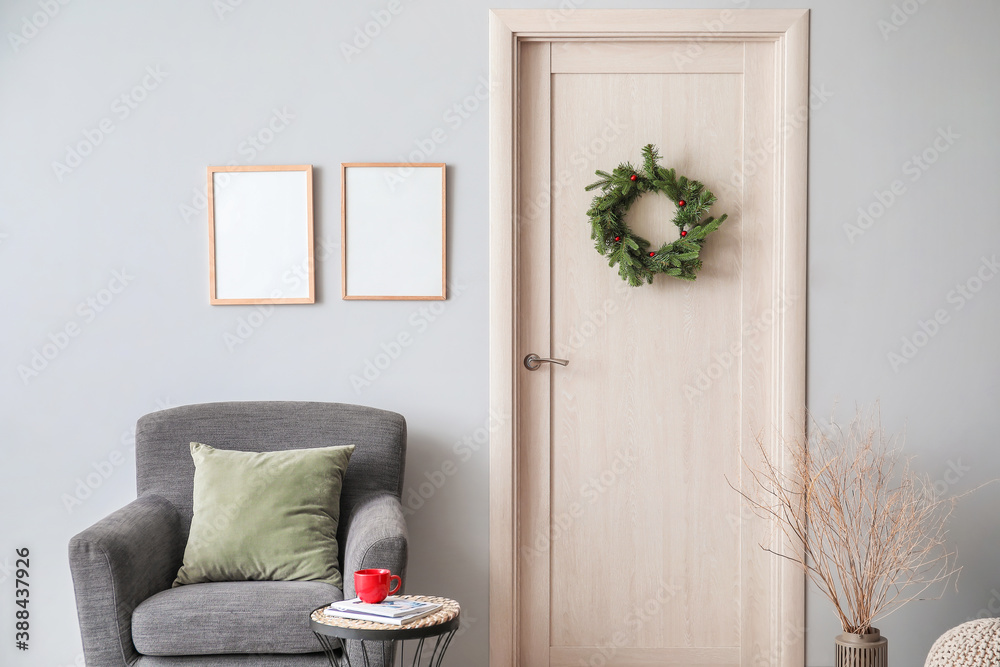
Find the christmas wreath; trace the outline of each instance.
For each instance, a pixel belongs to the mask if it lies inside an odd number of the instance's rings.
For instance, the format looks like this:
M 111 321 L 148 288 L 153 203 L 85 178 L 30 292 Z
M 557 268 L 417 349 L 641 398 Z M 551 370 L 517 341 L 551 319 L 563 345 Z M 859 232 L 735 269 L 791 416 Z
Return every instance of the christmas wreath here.
M 617 264 L 620 276 L 632 286 L 640 286 L 644 280 L 650 284 L 657 273 L 693 281 L 702 265 L 699 255 L 707 237 L 725 221 L 727 216 L 703 218 L 717 198 L 699 182 L 676 176 L 674 169 L 665 169 L 658 165 L 660 157 L 654 145 L 648 144 L 642 150 L 644 161 L 643 168 L 638 170 L 629 163 L 620 164 L 612 173 L 595 171 L 602 179 L 586 187 L 587 192 L 599 187 L 602 193 L 595 196 L 588 212 L 596 247 L 600 254 L 609 258 L 609 267 Z M 672 222 L 680 231 L 680 239 L 662 245 L 656 250 L 650 250 L 650 242 L 632 233 L 625 220 L 626 213 L 634 202 L 645 192 L 662 192 L 678 206 Z

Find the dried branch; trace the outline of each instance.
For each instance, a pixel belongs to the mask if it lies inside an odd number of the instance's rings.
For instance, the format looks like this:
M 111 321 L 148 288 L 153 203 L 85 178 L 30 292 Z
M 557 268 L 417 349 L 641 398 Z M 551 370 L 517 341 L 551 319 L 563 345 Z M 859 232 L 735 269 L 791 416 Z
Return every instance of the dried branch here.
M 937 498 L 928 476 L 917 474 L 895 445 L 895 437 L 885 437 L 877 406 L 868 412 L 860 410 L 846 430 L 833 423 L 826 431 L 812 418 L 809 436 L 786 441 L 784 452 L 771 454 L 764 436 L 756 437 L 758 463 L 742 459 L 749 479 L 739 488 L 733 487 L 744 499 L 754 514 L 777 527 L 774 545 L 760 545 L 765 550 L 798 565 L 823 594 L 830 600 L 845 632 L 867 633 L 875 621 L 885 617 L 909 602 L 925 598 L 930 590 L 958 575 L 954 551 L 948 549 L 946 525 L 958 497 Z M 788 544 L 787 551 L 776 545 Z

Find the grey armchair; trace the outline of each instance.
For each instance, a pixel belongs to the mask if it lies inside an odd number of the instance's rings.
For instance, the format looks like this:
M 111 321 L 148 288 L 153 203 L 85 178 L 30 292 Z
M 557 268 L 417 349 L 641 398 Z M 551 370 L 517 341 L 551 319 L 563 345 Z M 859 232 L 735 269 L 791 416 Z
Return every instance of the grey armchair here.
M 373 408 L 343 404 L 294 402 L 234 402 L 184 406 L 146 415 L 138 421 L 136 438 L 137 499 L 71 539 L 69 556 L 87 667 L 319 667 L 328 663 L 308 625 L 308 611 L 332 601 L 354 596 L 353 570 L 382 566 L 404 576 L 407 559 L 407 535 L 401 504 L 407 426 L 401 415 Z M 170 588 L 182 560 L 192 516 L 194 466 L 188 448 L 192 440 L 225 449 L 264 451 L 352 444 L 357 445 L 344 477 L 338 535 L 345 590 L 320 582 L 218 582 Z

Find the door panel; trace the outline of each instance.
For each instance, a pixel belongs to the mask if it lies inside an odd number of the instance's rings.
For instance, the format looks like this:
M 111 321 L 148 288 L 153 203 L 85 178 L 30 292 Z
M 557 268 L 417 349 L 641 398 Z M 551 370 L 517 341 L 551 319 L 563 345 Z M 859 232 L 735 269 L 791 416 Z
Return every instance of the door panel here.
M 613 42 L 573 41 L 552 43 L 551 64 L 551 73 L 579 73 L 612 72 L 632 74 L 641 73 L 693 73 L 724 72 L 741 73 L 743 69 L 743 42 L 691 42 L 687 41 L 665 42 Z
M 739 591 L 739 543 L 725 517 L 738 511 L 738 496 L 725 486 L 723 475 L 738 475 L 739 372 L 720 377 L 696 403 L 685 400 L 683 384 L 740 334 L 741 258 L 740 192 L 728 184 L 731 167 L 740 161 L 742 142 L 742 85 L 737 74 L 561 74 L 552 76 L 552 172 L 569 175 L 566 188 L 552 198 L 551 285 L 551 348 L 572 361 L 568 367 L 551 370 L 551 517 L 575 519 L 551 548 L 552 646 L 603 646 L 625 632 L 630 645 L 648 647 L 736 647 L 739 639 L 738 609 L 732 602 Z M 658 277 L 653 284 L 631 289 L 595 250 L 585 212 L 594 193 L 584 191 L 598 169 L 610 170 L 621 162 L 639 163 L 639 148 L 654 142 L 664 155 L 662 164 L 704 182 L 721 198 L 715 209 L 735 213 L 705 246 L 703 271 L 694 284 Z M 672 224 L 673 205 L 666 197 L 649 194 L 629 214 L 629 225 L 656 246 L 678 236 Z M 637 624 L 631 616 L 662 589 L 672 593 L 662 612 Z M 580 150 L 607 128 L 607 119 L 614 119 L 616 135 L 601 152 Z
M 520 454 L 519 467 L 523 474 L 518 485 L 518 510 L 521 527 L 519 556 L 525 565 L 518 577 L 519 618 L 532 620 L 521 624 L 519 665 L 537 667 L 548 666 L 549 630 L 549 572 L 547 555 L 549 546 L 549 487 L 550 461 L 548 447 L 526 447 Z M 537 348 L 538 341 L 547 341 L 550 335 L 550 278 L 549 265 L 550 243 L 550 152 L 538 149 L 527 156 L 519 170 L 517 207 L 518 215 L 517 255 L 521 264 L 521 276 L 518 281 L 515 318 L 518 322 L 518 362 L 531 352 L 549 352 Z M 551 132 L 549 56 L 551 47 L 546 41 L 523 45 L 520 66 L 524 88 L 519 117 L 519 131 L 526 146 L 546 146 Z M 547 443 L 550 427 L 548 382 L 536 377 L 525 377 L 518 389 L 517 414 L 531 415 L 531 419 L 518 419 L 515 427 L 518 441 Z M 544 376 L 546 371 L 532 372 L 530 376 Z

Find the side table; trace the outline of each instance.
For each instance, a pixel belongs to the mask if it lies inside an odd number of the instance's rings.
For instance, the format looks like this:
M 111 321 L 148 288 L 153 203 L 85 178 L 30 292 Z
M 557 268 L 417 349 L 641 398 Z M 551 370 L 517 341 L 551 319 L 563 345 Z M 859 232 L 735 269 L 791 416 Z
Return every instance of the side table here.
M 310 616 L 310 627 L 321 644 L 332 667 L 352 667 L 344 640 L 358 640 L 365 667 L 371 667 L 369 655 L 378 655 L 384 664 L 386 655 L 391 655 L 394 642 L 398 642 L 399 665 L 405 664 L 405 640 L 418 640 L 411 660 L 413 667 L 419 665 L 426 638 L 436 637 L 427 665 L 431 667 L 440 667 L 446 650 L 459 626 L 460 606 L 456 601 L 446 598 L 430 596 L 401 595 L 400 598 L 424 602 L 440 603 L 442 607 L 433 613 L 401 626 L 325 615 L 326 605 L 315 609 Z M 380 650 L 373 654 L 373 643 L 379 644 Z

